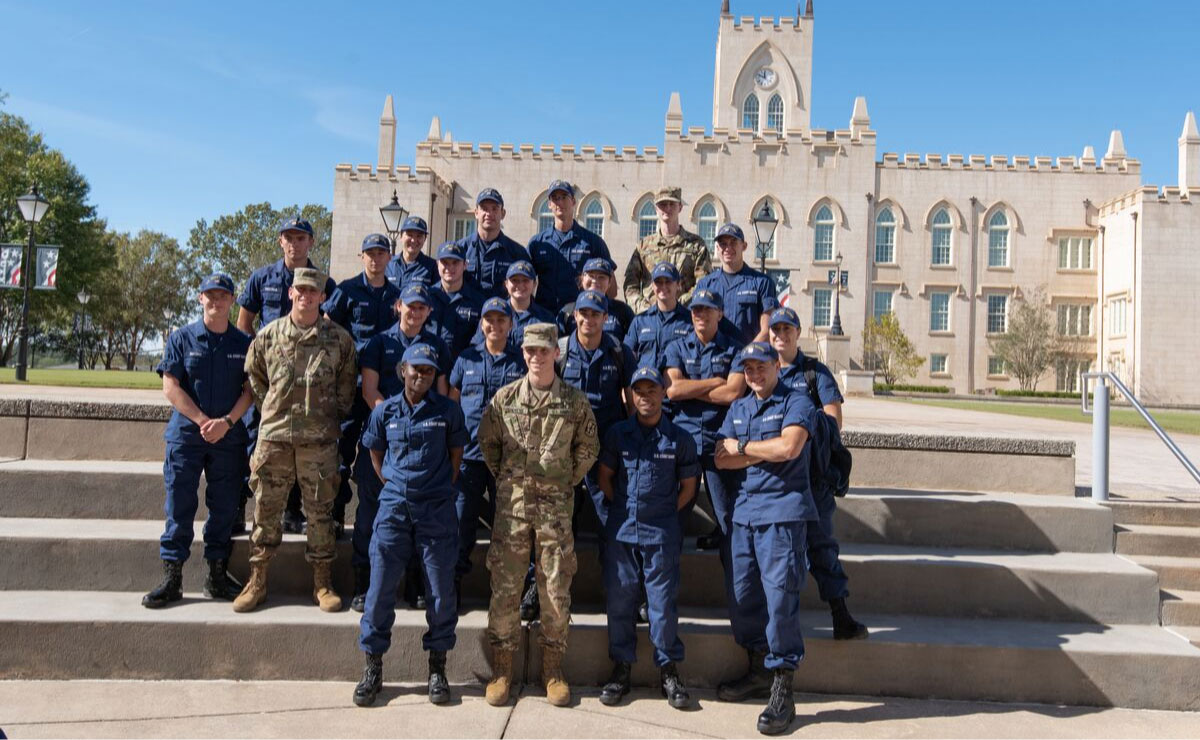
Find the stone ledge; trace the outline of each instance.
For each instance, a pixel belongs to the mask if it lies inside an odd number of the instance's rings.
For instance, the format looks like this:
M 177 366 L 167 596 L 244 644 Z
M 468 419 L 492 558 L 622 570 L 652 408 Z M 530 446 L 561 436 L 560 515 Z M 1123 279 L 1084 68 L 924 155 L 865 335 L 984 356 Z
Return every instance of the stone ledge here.
M 41 418 L 90 419 L 129 421 L 164 422 L 169 419 L 172 410 L 170 406 L 154 404 L 92 402 L 72 402 L 41 400 L 29 400 L 28 416 Z
M 11 398 L 0 398 L 0 416 L 11 417 L 13 416 L 22 417 L 28 416 L 31 401 L 27 399 Z
M 1057 457 L 1074 457 L 1075 442 L 1063 440 L 1007 438 L 980 436 L 907 434 L 848 430 L 843 432 L 843 441 L 848 448 L 862 448 L 956 452 L 966 452 Z

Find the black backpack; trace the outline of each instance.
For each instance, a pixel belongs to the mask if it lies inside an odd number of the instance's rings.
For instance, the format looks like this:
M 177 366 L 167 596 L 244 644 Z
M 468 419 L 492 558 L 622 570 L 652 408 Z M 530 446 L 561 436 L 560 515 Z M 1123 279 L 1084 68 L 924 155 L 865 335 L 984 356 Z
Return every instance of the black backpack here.
M 808 394 L 816 409 L 810 447 L 810 480 L 814 495 L 824 492 L 831 492 L 834 496 L 843 497 L 848 491 L 853 457 L 843 443 L 836 419 L 824 412 L 817 385 L 817 360 L 805 355 L 802 366 Z

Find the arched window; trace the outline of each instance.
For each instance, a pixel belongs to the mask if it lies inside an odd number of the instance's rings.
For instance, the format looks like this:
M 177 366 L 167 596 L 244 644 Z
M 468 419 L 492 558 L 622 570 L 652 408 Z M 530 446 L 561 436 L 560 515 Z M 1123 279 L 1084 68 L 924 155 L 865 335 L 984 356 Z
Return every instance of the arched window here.
M 1009 267 L 1009 222 L 1004 210 L 997 210 L 990 218 L 988 222 L 988 267 Z
M 782 98 L 777 92 L 770 99 L 768 103 L 766 123 L 765 129 L 777 132 L 782 132 L 784 127 L 784 106 Z
M 953 228 L 951 217 L 945 208 L 940 208 L 935 214 L 932 220 L 931 253 L 931 265 L 951 265 L 951 243 Z
M 742 108 L 742 124 L 741 128 L 754 131 L 758 131 L 759 123 L 759 112 L 760 108 L 758 98 L 754 93 L 750 93 L 744 101 Z
M 715 237 L 718 226 L 718 215 L 716 207 L 710 199 L 701 205 L 697 217 L 698 231 L 699 235 L 709 247 L 710 252 L 713 252 L 715 248 Z
M 538 233 L 545 231 L 554 226 L 554 217 L 550 210 L 548 197 L 543 197 L 537 210 L 538 216 Z
M 875 242 L 875 264 L 893 264 L 895 260 L 895 242 L 896 220 L 891 208 L 885 206 L 878 213 L 876 217 Z
M 584 224 L 585 228 L 599 236 L 603 237 L 604 227 L 604 211 L 602 203 L 598 197 L 594 197 L 584 205 Z
M 658 221 L 658 215 L 654 204 L 651 199 L 647 199 L 638 211 L 638 226 L 639 240 L 656 232 Z
M 828 205 L 822 205 L 818 211 L 814 220 L 814 261 L 832 261 L 834 257 L 834 234 L 835 222 L 832 210 Z

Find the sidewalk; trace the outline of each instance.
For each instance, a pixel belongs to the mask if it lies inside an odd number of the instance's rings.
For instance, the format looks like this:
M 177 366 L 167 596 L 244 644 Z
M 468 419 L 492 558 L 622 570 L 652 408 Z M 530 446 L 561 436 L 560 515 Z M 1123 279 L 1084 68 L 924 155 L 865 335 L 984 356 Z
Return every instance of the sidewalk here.
M 387 684 L 375 708 L 359 708 L 352 705 L 353 678 L 343 682 L 248 682 L 16 681 L 0 682 L 3 729 L 10 738 L 59 737 L 296 737 L 301 738 L 352 737 L 591 738 L 614 737 L 759 737 L 754 722 L 765 703 L 727 704 L 716 701 L 713 691 L 693 691 L 698 708 L 685 712 L 669 708 L 656 690 L 638 689 L 618 708 L 601 705 L 595 686 L 578 691 L 570 709 L 548 706 L 540 688 L 526 688 L 515 703 L 497 709 L 484 704 L 481 686 L 454 687 L 454 701 L 440 708 L 427 703 L 423 685 Z M 1196 713 L 1011 704 L 998 704 L 796 694 L 798 719 L 790 736 L 848 738 L 934 737 L 983 738 L 1034 737 L 1081 738 L 1200 737 L 1200 716 Z

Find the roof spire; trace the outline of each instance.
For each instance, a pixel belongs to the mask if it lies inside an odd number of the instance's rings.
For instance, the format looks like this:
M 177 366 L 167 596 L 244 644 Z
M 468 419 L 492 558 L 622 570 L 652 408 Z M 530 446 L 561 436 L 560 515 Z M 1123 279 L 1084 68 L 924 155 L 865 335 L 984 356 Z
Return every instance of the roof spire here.
M 729 0 L 722 0 L 721 9 L 721 15 L 725 16 L 729 16 L 731 13 Z
M 804 15 L 807 18 L 812 19 L 814 15 L 813 8 L 813 0 L 807 0 Z
M 1197 127 L 1197 123 L 1194 112 L 1188 111 L 1185 117 L 1184 127 L 1181 136 L 1181 142 L 1193 143 L 1200 142 L 1200 132 Z

